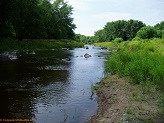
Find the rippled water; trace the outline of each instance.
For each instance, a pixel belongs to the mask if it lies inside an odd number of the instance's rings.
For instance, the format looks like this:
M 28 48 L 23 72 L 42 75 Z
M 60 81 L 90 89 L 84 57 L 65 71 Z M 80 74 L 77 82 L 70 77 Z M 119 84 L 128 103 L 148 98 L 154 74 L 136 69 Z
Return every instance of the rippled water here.
M 108 52 L 107 50 L 103 50 L 89 46 L 89 49 L 79 48 L 72 50 L 36 50 L 34 54 L 26 54 L 26 52 L 19 53 L 19 58 L 16 60 L 0 60 L 0 95 L 1 99 L 0 104 L 0 119 L 15 119 L 22 118 L 29 119 L 33 118 L 36 123 L 84 123 L 88 121 L 92 115 L 96 114 L 97 104 L 97 96 L 91 92 L 91 85 L 93 85 L 101 79 L 104 75 L 104 67 L 105 57 Z M 83 57 L 85 53 L 89 54 L 93 57 L 85 58 Z

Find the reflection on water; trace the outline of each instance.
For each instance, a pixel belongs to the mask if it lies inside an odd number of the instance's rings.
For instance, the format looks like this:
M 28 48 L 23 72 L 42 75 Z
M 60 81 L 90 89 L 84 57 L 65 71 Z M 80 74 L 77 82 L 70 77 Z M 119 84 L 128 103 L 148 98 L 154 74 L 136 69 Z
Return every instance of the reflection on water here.
M 68 50 L 36 50 L 34 54 L 27 54 L 23 52 L 19 54 L 19 59 L 15 60 L 0 60 L 0 95 L 1 99 L 0 104 L 0 119 L 26 118 L 35 118 L 37 123 L 83 123 L 87 121 L 96 112 L 97 106 L 97 96 L 92 94 L 91 89 L 91 85 L 99 81 L 104 75 L 104 61 L 105 63 L 104 53 L 109 53 L 105 50 L 102 50 L 89 46 L 89 49 L 78 48 L 70 51 Z M 88 58 L 83 57 L 86 52 L 92 56 Z

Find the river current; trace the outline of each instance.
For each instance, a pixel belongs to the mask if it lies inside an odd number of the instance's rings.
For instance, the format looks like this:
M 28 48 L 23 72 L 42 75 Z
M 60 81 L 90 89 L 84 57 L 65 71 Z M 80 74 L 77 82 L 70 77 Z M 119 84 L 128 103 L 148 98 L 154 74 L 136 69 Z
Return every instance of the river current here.
M 106 55 L 110 53 L 107 50 L 92 46 L 87 46 L 90 48 L 77 48 L 73 50 L 59 49 L 61 50 L 36 50 L 31 54 L 26 51 L 23 51 L 18 54 L 18 59 L 10 60 L 6 59 L 0 60 L 0 98 L 1 96 L 0 105 L 0 119 L 16 119 L 25 119 L 25 120 L 29 119 L 37 123 L 84 123 L 88 121 L 96 112 L 98 104 L 97 103 L 97 97 L 95 93 L 92 93 L 91 87 L 101 80 L 104 76 L 105 70 L 104 66 L 106 59 Z M 86 53 L 92 56 L 85 58 L 84 56 Z

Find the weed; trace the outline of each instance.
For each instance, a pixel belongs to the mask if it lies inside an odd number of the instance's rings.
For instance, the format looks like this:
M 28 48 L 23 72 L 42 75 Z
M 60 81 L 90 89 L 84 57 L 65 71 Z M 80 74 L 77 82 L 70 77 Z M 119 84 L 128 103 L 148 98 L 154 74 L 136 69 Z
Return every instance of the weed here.
M 128 114 L 132 114 L 132 110 L 133 109 L 129 108 L 127 109 L 126 110 L 127 115 Z
M 102 88 L 101 84 L 97 84 L 95 85 L 91 85 L 91 90 L 92 92 L 96 91 L 97 93 L 101 93 L 102 92 Z

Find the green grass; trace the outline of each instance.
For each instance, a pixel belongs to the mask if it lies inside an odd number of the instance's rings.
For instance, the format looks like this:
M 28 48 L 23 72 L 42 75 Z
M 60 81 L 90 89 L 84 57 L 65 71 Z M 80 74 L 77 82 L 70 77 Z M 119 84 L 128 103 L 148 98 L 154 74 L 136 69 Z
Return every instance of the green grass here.
M 163 94 L 164 88 L 164 39 L 160 39 L 154 38 L 156 39 L 147 40 L 149 39 L 141 40 L 137 41 L 137 40 L 122 42 L 117 44 L 117 52 L 114 52 L 106 64 L 106 71 L 112 74 L 116 74 L 120 76 L 128 77 L 133 84 L 137 84 L 141 85 L 146 88 L 147 84 L 145 83 L 149 83 L 155 86 L 157 90 L 160 90 Z M 116 44 L 114 44 L 110 42 L 105 42 L 103 43 L 96 43 L 96 46 L 102 46 L 112 50 L 116 47 Z M 162 99 L 161 103 L 161 107 L 164 112 L 164 100 Z M 135 93 L 134 96 L 136 95 Z
M 115 44 L 111 42 L 104 42 L 100 43 L 95 43 L 94 45 L 96 46 L 105 47 L 109 49 L 113 49 L 115 46 Z
M 19 42 L 16 40 L 8 38 L 4 38 L 6 39 L 0 39 L 0 51 L 6 51 L 19 50 L 23 50 L 40 49 L 50 49 L 67 48 L 72 49 L 76 47 L 83 47 L 84 44 L 76 42 L 72 40 L 45 40 L 39 39 L 41 40 L 24 40 L 20 42 Z
M 113 54 L 112 57 L 110 57 L 106 65 L 106 70 L 112 74 L 117 74 L 121 76 L 126 76 L 130 77 L 131 81 L 134 83 L 138 83 L 138 84 L 146 81 L 150 81 L 159 85 L 164 85 L 164 76 L 163 78 L 164 72 L 164 40 L 162 39 L 154 39 L 150 40 L 134 41 L 128 42 L 123 42 L 119 44 L 118 45 L 118 52 Z M 109 49 L 110 49 L 115 45 L 110 42 L 105 42 L 104 41 L 104 45 L 101 42 L 100 45 L 97 42 L 96 46 L 101 46 L 105 46 Z

